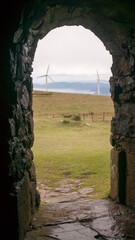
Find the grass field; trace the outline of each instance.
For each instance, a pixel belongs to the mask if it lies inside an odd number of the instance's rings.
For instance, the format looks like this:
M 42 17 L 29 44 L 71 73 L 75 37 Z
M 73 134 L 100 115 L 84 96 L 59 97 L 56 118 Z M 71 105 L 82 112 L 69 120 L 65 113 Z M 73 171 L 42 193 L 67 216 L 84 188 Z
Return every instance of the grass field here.
M 69 182 L 75 179 L 80 179 L 83 184 L 82 187 L 93 186 L 96 194 L 96 198 L 104 198 L 108 196 L 110 187 L 110 152 L 111 146 L 109 141 L 110 135 L 110 121 L 113 114 L 113 105 L 110 97 L 89 95 L 58 93 L 53 93 L 33 92 L 33 105 L 34 117 L 35 141 L 33 149 L 34 153 L 34 159 L 36 166 L 37 177 L 39 185 L 43 183 L 48 186 L 55 187 L 53 188 L 59 187 L 59 181 L 65 179 Z M 90 116 L 87 117 L 78 121 L 73 120 L 73 115 L 82 114 L 87 114 L 92 112 L 95 114 L 93 123 Z M 108 115 L 103 122 L 102 117 L 104 111 Z M 61 115 L 66 115 L 71 113 L 72 117 L 68 118 L 65 118 Z

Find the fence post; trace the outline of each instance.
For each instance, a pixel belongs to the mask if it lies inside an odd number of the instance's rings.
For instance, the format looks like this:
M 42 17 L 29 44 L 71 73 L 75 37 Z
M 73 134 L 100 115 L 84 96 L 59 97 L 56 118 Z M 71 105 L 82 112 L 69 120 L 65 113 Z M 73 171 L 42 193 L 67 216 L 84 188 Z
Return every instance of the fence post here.
M 105 112 L 103 112 L 103 123 L 105 120 Z
M 92 122 L 94 122 L 94 113 L 92 111 L 91 114 Z

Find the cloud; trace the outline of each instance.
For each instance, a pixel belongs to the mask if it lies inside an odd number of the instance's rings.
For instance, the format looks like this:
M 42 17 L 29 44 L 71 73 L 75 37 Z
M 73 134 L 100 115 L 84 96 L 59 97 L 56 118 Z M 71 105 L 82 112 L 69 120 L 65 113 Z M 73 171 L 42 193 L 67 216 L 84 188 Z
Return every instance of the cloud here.
M 110 68 L 112 64 L 112 57 L 106 49 L 102 42 L 90 31 L 81 26 L 66 26 L 57 28 L 49 32 L 43 40 L 39 40 L 38 46 L 36 50 L 33 66 L 34 71 L 33 72 L 33 76 L 38 76 L 46 73 L 47 66 L 50 64 L 50 71 L 49 69 L 50 74 L 95 74 L 97 69 L 101 74 L 106 74 L 106 73 L 111 75 L 111 71 Z

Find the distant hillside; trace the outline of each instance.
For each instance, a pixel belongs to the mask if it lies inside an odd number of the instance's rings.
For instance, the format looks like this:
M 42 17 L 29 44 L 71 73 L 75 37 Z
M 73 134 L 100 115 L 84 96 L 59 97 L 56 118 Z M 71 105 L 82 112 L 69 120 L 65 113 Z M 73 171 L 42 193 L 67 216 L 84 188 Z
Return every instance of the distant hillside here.
M 48 89 L 51 90 L 51 89 L 54 90 L 54 89 L 58 90 L 63 89 L 68 90 L 72 92 L 74 92 L 71 90 L 80 91 L 88 91 L 86 92 L 91 93 L 97 95 L 97 83 L 95 82 L 53 82 L 48 84 Z M 100 94 L 103 95 L 110 95 L 110 93 L 109 88 L 110 90 L 109 82 L 103 83 L 104 82 L 100 82 Z M 44 90 L 45 88 L 45 84 L 40 84 L 34 83 L 34 90 L 39 89 Z
M 55 81 L 54 82 L 82 82 L 84 83 L 89 82 L 97 82 L 97 74 L 50 74 L 51 78 Z M 38 78 L 38 76 L 36 76 L 32 75 L 33 81 L 35 83 L 42 84 L 45 80 L 45 78 Z M 100 74 L 100 79 L 106 81 L 108 81 L 110 78 L 111 74 Z M 45 74 L 44 72 L 43 74 Z

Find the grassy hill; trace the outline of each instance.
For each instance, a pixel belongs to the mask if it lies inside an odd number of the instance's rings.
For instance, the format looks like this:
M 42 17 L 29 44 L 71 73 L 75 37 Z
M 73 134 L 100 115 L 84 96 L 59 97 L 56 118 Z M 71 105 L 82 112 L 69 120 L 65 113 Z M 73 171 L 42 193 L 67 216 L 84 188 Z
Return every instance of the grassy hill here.
M 113 115 L 114 111 L 113 104 L 111 98 L 108 96 L 102 96 L 82 94 L 62 93 L 55 93 L 47 92 L 49 93 L 38 91 L 34 91 L 33 94 L 33 106 L 35 114 L 36 115 L 58 114 L 66 114 L 70 113 L 74 114 L 83 113 L 88 113 L 92 112 L 100 114 L 104 113 L 102 112 L 110 113 Z
M 111 146 L 109 141 L 110 137 L 110 121 L 114 111 L 112 102 L 110 97 L 104 96 L 99 96 L 75 94 L 57 93 L 33 92 L 33 105 L 34 117 L 35 141 L 33 149 L 39 187 L 48 186 L 54 188 L 59 187 L 59 181 L 66 179 L 69 183 L 78 178 L 82 183 L 81 187 L 93 186 L 95 195 L 93 197 L 100 198 L 108 197 L 110 184 L 110 152 Z M 81 121 L 75 121 L 73 115 L 86 114 L 91 112 L 94 112 L 95 116 L 94 122 L 92 122 L 91 116 L 87 116 L 84 120 L 83 115 L 81 115 Z M 108 113 L 109 118 L 106 117 L 104 121 L 102 119 L 102 112 Z M 63 117 L 67 114 L 72 114 L 72 117 L 68 118 Z

